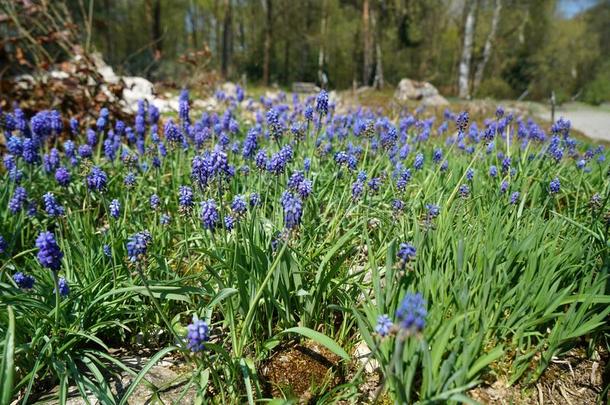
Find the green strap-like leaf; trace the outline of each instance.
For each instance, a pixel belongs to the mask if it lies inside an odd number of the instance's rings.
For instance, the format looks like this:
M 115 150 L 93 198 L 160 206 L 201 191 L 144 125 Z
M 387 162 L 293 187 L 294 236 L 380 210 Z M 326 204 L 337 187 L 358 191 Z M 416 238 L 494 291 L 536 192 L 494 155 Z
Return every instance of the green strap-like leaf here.
M 169 347 L 165 348 L 155 354 L 133 380 L 118 405 L 124 405 L 135 390 L 141 381 L 154 365 L 164 357 L 164 356 L 173 351 L 178 350 L 178 347 L 174 346 Z
M 13 310 L 11 306 L 7 306 L 9 322 L 4 344 L 4 348 L 0 371 L 0 377 L 1 391 L 0 404 L 7 405 L 11 402 L 14 378 L 14 360 L 15 338 L 15 322 Z
M 286 333 L 296 333 L 306 337 L 324 346 L 332 352 L 337 355 L 346 360 L 349 360 L 350 358 L 349 354 L 336 342 L 327 336 L 321 333 L 306 327 L 295 327 L 284 330 L 281 334 Z

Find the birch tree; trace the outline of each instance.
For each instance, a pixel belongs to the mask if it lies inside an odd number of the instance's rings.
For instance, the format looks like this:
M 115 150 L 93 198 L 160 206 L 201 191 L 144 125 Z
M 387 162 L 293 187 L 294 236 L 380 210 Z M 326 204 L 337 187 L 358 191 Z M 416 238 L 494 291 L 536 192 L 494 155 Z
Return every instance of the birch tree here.
M 363 45 L 363 85 L 367 86 L 370 82 L 372 72 L 373 58 L 373 48 L 370 23 L 370 7 L 369 0 L 363 0 L 362 19 Z
M 232 42 L 233 38 L 232 27 L 232 0 L 224 0 L 225 11 L 223 24 L 222 43 L 221 66 L 221 73 L 225 78 L 229 73 L 229 68 L 232 50 Z
M 264 44 L 263 77 L 263 81 L 265 85 L 269 85 L 271 50 L 273 38 L 273 21 L 272 4 L 272 0 L 266 0 L 265 4 L 266 8 L 265 12 L 266 14 L 266 20 L 265 31 Z
M 373 13 L 373 25 L 375 33 L 375 74 L 374 81 L 373 85 L 375 89 L 380 90 L 384 85 L 384 78 L 382 60 L 382 55 L 381 40 L 382 36 L 381 17 L 381 11 Z
M 326 31 L 327 19 L 327 0 L 323 0 L 322 7 L 321 29 L 320 32 L 320 40 L 318 58 L 318 69 L 317 73 L 319 82 L 322 87 L 326 89 L 327 83 L 327 78 L 324 72 L 325 52 Z
M 459 65 L 458 78 L 458 97 L 467 99 L 470 98 L 470 78 L 471 64 L 474 41 L 474 35 L 476 19 L 477 0 L 471 0 L 466 3 L 467 13 L 464 30 L 464 35 L 462 52 Z
M 492 52 L 497 30 L 499 24 L 502 6 L 502 0 L 496 0 L 491 25 L 491 29 L 488 35 L 485 43 L 483 52 L 483 56 L 477 67 L 474 78 L 473 89 L 473 93 L 478 89 L 483 78 L 484 71 L 487 64 L 490 58 Z

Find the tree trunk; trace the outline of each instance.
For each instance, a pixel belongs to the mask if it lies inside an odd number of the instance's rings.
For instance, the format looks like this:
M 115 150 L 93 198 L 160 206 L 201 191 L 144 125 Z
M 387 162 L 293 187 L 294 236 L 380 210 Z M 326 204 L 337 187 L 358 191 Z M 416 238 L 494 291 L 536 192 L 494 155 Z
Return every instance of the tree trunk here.
M 214 44 L 216 51 L 216 57 L 217 63 L 221 61 L 222 50 L 221 29 L 221 22 L 220 24 L 221 16 L 221 12 L 220 8 L 221 8 L 219 4 L 220 0 L 214 0 L 213 12 L 214 18 Z
M 115 63 L 114 54 L 114 50 L 112 32 L 112 25 L 108 23 L 111 19 L 112 12 L 110 2 L 109 0 L 104 0 L 105 15 L 107 19 L 105 26 L 104 33 L 105 44 L 104 45 L 105 55 L 107 55 L 109 64 Z M 152 9 L 149 14 L 147 7 L 147 15 L 152 14 Z M 150 18 L 149 22 L 152 22 L 152 18 Z M 147 6 L 148 4 L 150 0 L 147 0 Z
M 146 0 L 145 5 L 146 14 L 150 28 L 150 48 L 154 58 L 159 59 L 161 55 L 162 45 L 161 20 L 161 0 L 154 0 L 154 5 L 152 0 Z
M 238 28 L 239 32 L 239 41 L 241 50 L 246 49 L 246 42 L 245 31 L 246 33 L 243 15 L 243 13 L 242 12 L 239 16 Z
M 502 0 L 496 0 L 495 5 L 492 21 L 491 29 L 485 43 L 482 60 L 478 64 L 474 79 L 473 89 L 473 93 L 477 91 L 483 78 L 484 70 L 488 62 L 492 52 L 492 49 L 500 19 L 501 10 L 502 6 Z
M 376 53 L 375 70 L 375 74 L 373 86 L 375 89 L 380 90 L 384 85 L 384 80 L 382 62 L 382 53 L 381 44 L 382 30 L 380 21 L 380 16 L 373 14 L 373 24 L 375 32 L 375 49 Z
M 458 97 L 467 99 L 470 98 L 470 88 L 469 88 L 471 61 L 472 57 L 476 16 L 477 0 L 472 0 L 465 5 L 468 7 L 464 31 L 464 36 L 462 53 L 459 66 L 458 89 Z
M 363 0 L 362 20 L 363 40 L 363 85 L 366 86 L 370 83 L 371 73 L 372 75 L 373 51 L 371 34 L 370 23 L 370 9 L 369 0 Z
M 198 47 L 197 30 L 197 10 L 194 2 L 191 0 L 190 2 L 189 13 L 189 17 L 192 31 L 191 34 L 193 46 L 193 47 L 196 51 Z
M 229 73 L 232 45 L 232 0 L 224 0 L 225 10 L 223 26 L 222 50 L 221 63 L 221 72 L 222 76 L 226 78 Z
M 283 80 L 285 84 L 289 83 L 290 79 L 289 71 L 290 51 L 291 40 L 286 40 L 284 44 L 284 53 L 283 74 Z
M 311 53 L 311 47 L 308 36 L 305 34 L 303 40 L 301 40 L 300 53 L 300 62 L 298 65 L 298 77 L 300 81 L 315 81 L 315 77 L 311 73 L 310 67 Z M 309 33 L 312 31 L 312 26 L 314 21 L 314 17 L 312 14 L 313 5 L 311 0 L 303 0 L 304 16 L 305 24 L 305 28 L 296 32 Z
M 381 90 L 384 86 L 384 78 L 382 64 L 382 53 L 380 43 L 376 43 L 376 69 L 374 83 L 374 89 Z
M 264 43 L 263 77 L 263 81 L 266 86 L 270 85 L 269 84 L 269 74 L 271 53 L 272 41 L 273 41 L 272 34 L 273 34 L 272 27 L 273 22 L 272 5 L 272 0 L 266 0 L 266 21 Z
M 321 29 L 320 34 L 320 39 L 318 59 L 318 80 L 322 88 L 327 88 L 327 78 L 324 72 L 325 52 L 326 31 L 327 17 L 327 0 L 323 0 L 322 7 Z

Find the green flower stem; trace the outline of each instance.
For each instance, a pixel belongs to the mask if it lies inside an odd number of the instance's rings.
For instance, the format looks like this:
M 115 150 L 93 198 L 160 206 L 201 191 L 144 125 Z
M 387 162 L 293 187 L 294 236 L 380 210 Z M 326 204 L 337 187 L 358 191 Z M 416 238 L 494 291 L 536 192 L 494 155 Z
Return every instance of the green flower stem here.
M 245 343 L 245 338 L 249 336 L 249 334 L 245 333 L 250 327 L 250 325 L 259 301 L 263 293 L 263 292 L 271 278 L 282 257 L 287 245 L 285 242 L 282 246 L 275 259 L 268 271 L 265 278 L 261 284 L 252 302 L 244 320 L 242 327 L 242 332 L 241 339 L 238 346 L 235 351 L 238 358 L 242 356 Z

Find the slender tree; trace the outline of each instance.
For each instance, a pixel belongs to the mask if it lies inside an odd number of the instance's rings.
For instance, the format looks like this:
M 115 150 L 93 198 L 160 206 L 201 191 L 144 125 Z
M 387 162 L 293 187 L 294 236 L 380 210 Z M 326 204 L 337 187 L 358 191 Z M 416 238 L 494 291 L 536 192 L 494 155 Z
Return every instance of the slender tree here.
M 327 79 L 324 72 L 325 52 L 326 31 L 327 17 L 327 0 L 323 0 L 322 5 L 322 13 L 320 35 L 320 40 L 318 58 L 318 80 L 322 87 L 326 87 L 327 83 Z
M 382 59 L 382 50 L 381 46 L 382 30 L 382 26 L 381 22 L 382 14 L 381 10 L 372 12 L 372 16 L 373 26 L 375 34 L 375 73 L 373 87 L 378 90 L 384 86 L 384 79 Z
M 194 0 L 190 0 L 188 12 L 188 16 L 190 24 L 191 32 L 191 36 L 193 48 L 198 49 L 197 26 L 198 10 Z
M 370 26 L 370 7 L 369 0 L 363 0 L 362 15 L 362 23 L 363 45 L 363 85 L 366 86 L 370 83 L 372 73 L 373 57 L 373 44 Z
M 266 10 L 265 11 L 266 19 L 264 39 L 264 46 L 263 69 L 263 81 L 265 85 L 269 85 L 270 73 L 270 66 L 271 52 L 273 40 L 273 15 L 272 0 L 265 0 L 265 6 Z
M 224 0 L 224 7 L 225 11 L 223 25 L 222 51 L 221 62 L 221 73 L 223 77 L 227 77 L 229 73 L 230 62 L 231 58 L 232 48 L 232 42 L 233 38 L 232 31 L 232 0 Z
M 483 56 L 477 67 L 474 78 L 473 89 L 473 94 L 478 89 L 482 80 L 485 68 L 490 58 L 492 51 L 500 19 L 501 12 L 502 6 L 502 0 L 496 0 L 492 19 L 491 28 L 486 40 L 483 52 Z
M 473 50 L 475 26 L 476 22 L 477 0 L 471 0 L 466 2 L 465 6 L 467 10 L 464 32 L 463 44 L 459 67 L 458 86 L 458 97 L 467 99 L 470 98 L 470 79 L 471 63 Z

